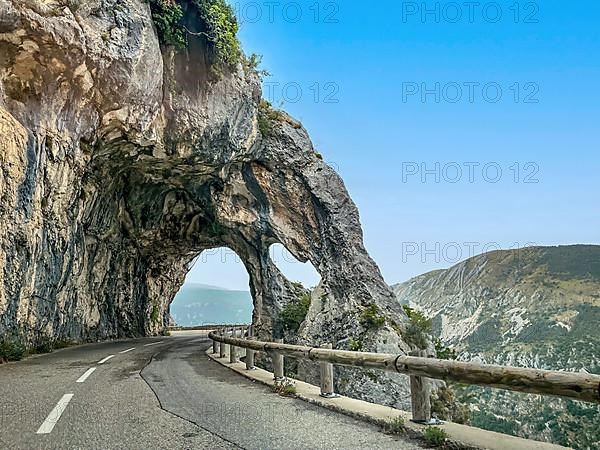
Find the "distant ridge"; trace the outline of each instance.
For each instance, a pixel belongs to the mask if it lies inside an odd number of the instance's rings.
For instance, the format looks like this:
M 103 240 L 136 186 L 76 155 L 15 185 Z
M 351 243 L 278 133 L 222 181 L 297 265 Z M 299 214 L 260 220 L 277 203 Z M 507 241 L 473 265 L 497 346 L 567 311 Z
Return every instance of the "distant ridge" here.
M 217 290 L 231 291 L 232 290 L 224 287 L 223 287 L 212 285 L 201 283 L 190 283 L 186 282 L 183 287 L 184 288 L 196 288 L 200 289 Z
M 170 307 L 170 313 L 177 325 L 186 327 L 193 326 L 227 323 L 250 323 L 252 318 L 253 302 L 249 291 L 230 290 L 225 288 L 199 283 L 187 283 L 179 291 Z
M 393 286 L 398 302 L 420 310 L 433 319 L 433 335 L 459 352 L 459 359 L 504 365 L 587 372 L 600 374 L 600 332 L 600 245 L 570 245 L 553 247 L 531 247 L 515 250 L 494 251 L 470 258 L 448 269 L 430 272 Z M 474 426 L 534 439 L 548 441 L 582 450 L 600 449 L 600 406 L 559 399 L 523 395 L 482 388 L 462 389 L 462 399 L 473 399 L 472 421 Z

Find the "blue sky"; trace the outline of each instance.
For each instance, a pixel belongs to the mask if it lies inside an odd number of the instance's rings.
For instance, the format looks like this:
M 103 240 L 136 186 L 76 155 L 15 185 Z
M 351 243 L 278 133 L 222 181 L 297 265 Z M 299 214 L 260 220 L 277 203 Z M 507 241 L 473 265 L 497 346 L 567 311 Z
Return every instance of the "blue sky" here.
M 429 270 L 449 266 L 485 249 L 512 248 L 529 244 L 548 245 L 579 243 L 600 243 L 600 126 L 600 34 L 598 28 L 600 5 L 596 1 L 482 2 L 471 10 L 462 2 L 314 2 L 257 2 L 233 0 L 242 24 L 240 35 L 246 53 L 263 54 L 263 66 L 274 75 L 265 79 L 265 97 L 302 120 L 325 159 L 339 171 L 360 210 L 366 245 L 389 283 L 399 282 Z M 238 261 L 224 262 L 215 254 L 194 267 L 187 280 L 238 288 L 247 287 L 247 276 Z M 281 260 L 281 267 L 287 275 L 311 285 L 319 279 L 311 269 Z M 423 4 L 432 12 L 423 16 Z

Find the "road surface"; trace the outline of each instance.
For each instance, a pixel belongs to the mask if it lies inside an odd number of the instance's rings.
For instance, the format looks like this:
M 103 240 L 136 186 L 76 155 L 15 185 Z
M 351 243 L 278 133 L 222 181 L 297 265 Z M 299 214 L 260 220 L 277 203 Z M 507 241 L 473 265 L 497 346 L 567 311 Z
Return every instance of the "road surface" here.
M 0 449 L 317 449 L 418 449 L 417 445 L 383 433 L 376 427 L 295 399 L 280 397 L 265 386 L 254 383 L 209 359 L 203 352 L 210 345 L 205 333 L 198 333 L 185 336 L 143 339 L 79 346 L 32 358 L 16 363 L 0 365 Z

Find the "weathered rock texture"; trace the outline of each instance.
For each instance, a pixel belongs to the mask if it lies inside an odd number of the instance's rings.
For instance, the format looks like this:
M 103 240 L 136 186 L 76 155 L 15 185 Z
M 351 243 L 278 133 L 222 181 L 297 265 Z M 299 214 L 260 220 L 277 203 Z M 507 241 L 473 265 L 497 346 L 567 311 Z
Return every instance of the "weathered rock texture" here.
M 261 337 L 270 336 L 273 320 L 294 291 L 269 257 L 269 246 L 279 241 L 301 261 L 310 260 L 323 278 L 307 319 L 300 331 L 300 339 L 313 343 L 330 342 L 346 349 L 349 336 L 361 336 L 366 349 L 396 352 L 407 349 L 398 333 L 406 319 L 364 247 L 358 213 L 339 176 L 316 155 L 306 131 L 290 117 L 281 116 L 266 139 L 257 127 L 261 94 L 259 77 L 240 68 L 216 81 L 210 81 L 205 42 L 202 37 L 190 37 L 189 49 L 178 53 L 160 48 L 147 3 L 141 0 L 94 0 L 82 2 L 39 0 L 0 0 L 0 221 L 0 333 L 33 342 L 43 336 L 81 340 L 157 334 L 168 324 L 168 307 L 183 281 L 191 260 L 205 249 L 226 246 L 238 253 L 248 270 L 255 308 L 253 319 Z M 358 319 L 363 308 L 375 303 L 388 322 L 375 330 L 364 329 Z

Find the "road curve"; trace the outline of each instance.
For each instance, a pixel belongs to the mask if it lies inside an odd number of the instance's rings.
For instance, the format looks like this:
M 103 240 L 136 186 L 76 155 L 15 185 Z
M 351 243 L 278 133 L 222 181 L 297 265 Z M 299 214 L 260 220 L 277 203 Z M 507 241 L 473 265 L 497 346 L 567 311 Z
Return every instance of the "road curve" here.
M 417 449 L 418 445 L 381 433 L 378 428 L 297 400 L 280 397 L 264 386 L 255 384 L 210 360 L 204 353 L 209 344 L 205 332 L 175 337 L 131 340 L 75 347 L 0 366 L 0 448 L 21 449 L 335 449 Z

